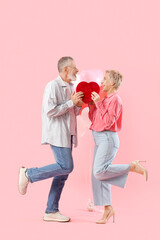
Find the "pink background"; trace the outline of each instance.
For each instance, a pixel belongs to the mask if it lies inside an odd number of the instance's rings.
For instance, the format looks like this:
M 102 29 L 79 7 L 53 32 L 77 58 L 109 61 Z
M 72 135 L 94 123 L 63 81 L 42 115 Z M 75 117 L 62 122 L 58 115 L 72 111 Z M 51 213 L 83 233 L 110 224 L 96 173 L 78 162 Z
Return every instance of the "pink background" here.
M 0 0 L 0 79 L 1 83 L 0 94 L 1 122 L 0 127 L 1 165 L 0 178 L 1 202 L 0 207 L 1 235 L 3 239 L 66 239 L 159 239 L 158 225 L 160 210 L 159 204 L 160 200 L 159 189 L 159 169 L 160 165 L 159 150 L 160 115 L 159 111 L 160 63 L 160 34 L 159 29 L 160 17 L 159 13 L 160 5 L 159 0 L 140 0 L 134 1 L 120 0 L 83 0 L 79 1 L 71 0 L 30 0 L 26 1 L 20 0 Z M 51 182 L 51 179 L 30 185 L 27 196 L 20 196 L 17 190 L 18 168 L 22 165 L 29 167 L 46 165 L 53 162 L 52 154 L 48 146 L 41 146 L 41 107 L 43 91 L 46 83 L 58 76 L 56 65 L 59 58 L 68 54 L 74 58 L 80 71 L 90 69 L 117 69 L 124 75 L 124 81 L 120 93 L 124 103 L 123 129 L 119 134 L 121 146 L 114 163 L 128 163 L 133 160 L 147 160 L 147 167 L 149 171 L 149 180 L 147 184 L 141 175 L 130 174 L 125 190 L 112 186 L 112 195 L 113 205 L 116 211 L 116 224 L 109 223 L 105 225 L 96 225 L 95 221 L 101 216 L 100 208 L 95 212 L 87 212 L 86 208 L 88 199 L 91 195 L 90 174 L 92 158 L 93 142 L 90 133 L 87 129 L 87 120 L 84 115 L 78 119 L 79 129 L 79 148 L 74 149 L 74 156 L 75 168 L 66 184 L 61 201 L 61 211 L 72 218 L 72 222 L 65 224 L 43 222 L 42 219 L 46 205 L 47 197 Z

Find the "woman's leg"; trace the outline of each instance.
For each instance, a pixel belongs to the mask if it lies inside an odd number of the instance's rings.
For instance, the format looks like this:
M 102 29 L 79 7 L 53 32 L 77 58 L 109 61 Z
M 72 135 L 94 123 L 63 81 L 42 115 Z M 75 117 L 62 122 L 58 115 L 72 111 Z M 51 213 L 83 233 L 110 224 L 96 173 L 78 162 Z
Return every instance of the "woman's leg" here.
M 92 184 L 93 190 L 94 204 L 104 206 L 104 212 L 102 218 L 95 222 L 98 224 L 102 224 L 106 223 L 111 216 L 113 216 L 113 222 L 115 219 L 115 215 L 114 210 L 111 204 L 111 185 L 105 181 L 98 180 L 94 175 L 93 171 L 97 157 L 97 150 L 102 150 L 99 148 L 101 144 L 99 143 L 104 141 L 106 144 L 106 138 L 103 138 L 103 135 L 100 136 L 94 135 L 95 145 L 94 152 L 94 156 L 92 174 Z M 105 147 L 106 150 L 109 148 Z
M 133 162 L 130 164 L 112 164 L 113 161 L 115 157 L 119 147 L 119 143 L 118 134 L 116 133 L 111 132 L 107 131 L 109 132 L 103 132 L 99 133 L 97 132 L 93 132 L 93 135 L 96 146 L 94 154 L 93 173 L 92 173 L 94 177 L 93 178 L 95 183 L 97 179 L 97 181 L 102 188 L 100 192 L 103 192 L 104 185 L 109 183 L 120 187 L 124 187 L 126 182 L 129 171 L 131 171 L 146 175 L 146 181 L 147 179 L 147 170 L 143 167 L 137 162 Z M 104 207 L 104 213 L 102 219 L 98 220 L 97 223 L 106 223 L 111 216 L 113 216 L 113 222 L 115 218 L 115 214 L 114 210 L 111 205 L 107 204 Z M 99 193 L 97 189 L 95 187 L 95 191 L 94 195 L 98 194 Z M 99 182 L 103 183 L 101 186 Z M 102 205 L 104 204 L 99 204 Z
M 95 157 L 93 169 L 93 173 L 95 177 L 97 180 L 112 184 L 123 188 L 125 185 L 127 179 L 128 173 L 130 170 L 130 165 L 128 164 L 112 164 L 118 150 L 119 146 L 118 134 L 115 132 L 106 131 L 104 132 L 93 132 L 94 139 L 96 143 L 97 147 L 97 149 Z
M 111 204 L 111 187 L 110 183 L 115 185 L 118 186 L 123 187 L 125 184 L 129 169 L 129 165 L 111 165 L 115 157 L 119 147 L 119 141 L 117 133 L 113 135 L 113 138 L 109 135 L 103 132 L 101 133 L 93 132 L 93 135 L 95 143 L 94 157 L 92 177 L 93 189 L 94 201 L 96 205 L 100 205 L 104 206 L 104 212 L 102 218 L 95 223 L 102 224 L 103 224 L 107 222 L 109 218 L 113 216 L 113 223 L 115 220 L 115 213 L 113 208 Z M 110 167 L 113 166 L 115 167 Z M 106 171 L 109 170 L 108 172 Z
M 92 166 L 92 187 L 93 193 L 94 205 L 100 206 L 104 206 L 104 212 L 102 218 L 95 223 L 102 224 L 104 224 L 108 215 L 110 212 L 112 208 L 111 201 L 111 185 L 109 184 L 105 181 L 101 181 L 96 179 L 93 173 L 93 168 Z M 95 146 L 94 151 L 93 167 L 95 165 L 94 164 L 96 153 L 98 148 L 96 144 Z
M 93 168 L 92 166 L 92 187 L 93 193 L 94 205 L 98 206 L 102 206 L 111 205 L 111 185 L 109 184 L 105 181 L 101 181 L 96 179 L 93 173 Z M 95 165 L 94 164 L 96 153 L 98 148 L 96 144 L 95 146 L 94 151 L 93 167 Z

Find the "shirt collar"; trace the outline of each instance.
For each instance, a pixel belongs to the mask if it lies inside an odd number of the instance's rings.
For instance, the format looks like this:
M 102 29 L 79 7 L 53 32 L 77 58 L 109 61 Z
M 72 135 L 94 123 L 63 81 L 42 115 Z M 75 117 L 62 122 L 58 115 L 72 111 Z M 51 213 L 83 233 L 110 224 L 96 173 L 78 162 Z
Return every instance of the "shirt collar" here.
M 74 85 L 72 82 L 68 83 L 63 80 L 59 74 L 57 78 L 59 81 L 61 86 L 66 87 L 70 85 L 68 84 Z
M 117 95 L 117 92 L 113 92 L 115 93 L 110 94 L 107 96 L 105 97 L 109 98 L 115 95 L 116 93 Z

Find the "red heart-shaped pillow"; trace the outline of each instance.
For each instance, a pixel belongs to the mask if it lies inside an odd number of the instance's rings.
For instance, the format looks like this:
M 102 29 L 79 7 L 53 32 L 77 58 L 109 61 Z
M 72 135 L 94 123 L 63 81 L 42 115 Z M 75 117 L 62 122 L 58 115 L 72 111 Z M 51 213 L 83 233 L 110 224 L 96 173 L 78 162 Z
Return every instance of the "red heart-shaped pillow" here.
M 82 99 L 84 103 L 88 103 L 92 101 L 91 97 L 91 93 L 94 91 L 98 93 L 100 92 L 100 88 L 98 84 L 95 82 L 90 82 L 88 83 L 84 81 L 83 81 L 79 83 L 76 88 L 76 92 L 79 92 L 80 91 L 84 93 L 84 95 L 83 99 Z

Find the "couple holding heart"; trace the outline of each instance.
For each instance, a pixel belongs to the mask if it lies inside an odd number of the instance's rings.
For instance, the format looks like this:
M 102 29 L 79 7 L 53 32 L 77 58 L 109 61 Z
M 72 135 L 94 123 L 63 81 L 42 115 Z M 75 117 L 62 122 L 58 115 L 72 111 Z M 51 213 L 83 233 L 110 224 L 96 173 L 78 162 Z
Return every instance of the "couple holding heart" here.
M 76 116 L 80 114 L 83 102 L 88 103 L 89 111 L 89 118 L 91 122 L 90 131 L 91 129 L 95 143 L 93 164 L 92 181 L 94 204 L 104 206 L 104 212 L 102 218 L 95 223 L 104 224 L 113 216 L 113 222 L 115 219 L 115 212 L 112 206 L 111 199 L 111 184 L 124 188 L 127 178 L 129 172 L 134 172 L 144 175 L 146 180 L 148 176 L 147 170 L 140 163 L 140 161 L 134 161 L 128 164 L 112 164 L 119 147 L 119 140 L 117 132 L 121 130 L 122 116 L 122 102 L 120 97 L 117 92 L 122 82 L 122 76 L 118 71 L 110 70 L 106 70 L 104 77 L 101 83 L 103 88 L 102 91 L 107 93 L 107 96 L 101 99 L 99 93 L 100 89 L 98 84 L 94 82 L 87 83 L 83 81 L 77 86 L 75 94 L 73 87 L 73 81 L 76 81 L 76 75 L 78 72 L 74 59 L 70 57 L 62 57 L 58 62 L 58 66 L 59 76 L 46 85 L 43 97 L 42 112 L 42 144 L 49 144 L 53 152 L 56 163 L 51 164 L 40 168 L 36 167 L 31 168 L 21 167 L 19 170 L 19 181 L 18 185 L 19 191 L 23 196 L 27 191 L 28 184 L 50 178 L 53 178 L 48 198 L 47 207 L 43 218 L 45 221 L 68 222 L 70 218 L 61 214 L 59 210 L 59 202 L 64 185 L 69 175 L 73 170 L 72 146 L 77 146 L 77 125 Z

